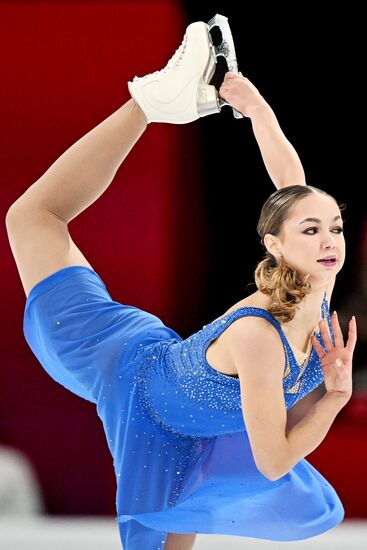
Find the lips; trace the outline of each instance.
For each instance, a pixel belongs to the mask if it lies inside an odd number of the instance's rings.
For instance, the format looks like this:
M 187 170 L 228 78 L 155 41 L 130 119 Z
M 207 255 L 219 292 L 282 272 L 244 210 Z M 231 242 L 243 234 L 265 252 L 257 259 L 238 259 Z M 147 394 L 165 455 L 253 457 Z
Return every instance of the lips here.
M 334 255 L 330 255 L 328 256 L 327 256 L 319 260 L 318 261 L 320 262 L 330 260 L 336 261 L 336 256 Z
M 334 266 L 336 263 L 336 256 L 334 255 L 330 255 L 317 261 L 321 263 L 323 264 L 321 265 L 328 266 Z

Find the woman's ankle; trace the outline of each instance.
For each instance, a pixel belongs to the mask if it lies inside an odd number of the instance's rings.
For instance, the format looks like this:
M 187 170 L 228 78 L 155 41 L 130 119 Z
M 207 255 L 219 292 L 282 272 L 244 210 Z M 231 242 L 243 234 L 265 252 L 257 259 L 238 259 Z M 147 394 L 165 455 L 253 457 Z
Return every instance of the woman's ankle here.
M 140 116 L 147 127 L 147 119 L 143 111 L 140 107 L 135 101 L 135 100 L 131 98 L 128 103 L 131 104 L 131 108 L 133 113 L 136 113 L 136 116 Z

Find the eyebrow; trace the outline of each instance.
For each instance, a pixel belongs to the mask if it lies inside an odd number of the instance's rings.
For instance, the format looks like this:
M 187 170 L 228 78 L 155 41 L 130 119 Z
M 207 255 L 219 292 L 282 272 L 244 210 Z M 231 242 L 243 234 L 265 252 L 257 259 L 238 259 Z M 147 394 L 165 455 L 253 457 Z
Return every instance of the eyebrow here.
M 304 223 L 306 222 L 310 222 L 321 223 L 321 220 L 317 218 L 314 218 L 310 217 L 303 220 L 304 221 L 299 222 L 299 225 Z M 339 219 L 342 220 L 341 216 L 339 214 L 332 219 L 332 223 L 333 222 Z

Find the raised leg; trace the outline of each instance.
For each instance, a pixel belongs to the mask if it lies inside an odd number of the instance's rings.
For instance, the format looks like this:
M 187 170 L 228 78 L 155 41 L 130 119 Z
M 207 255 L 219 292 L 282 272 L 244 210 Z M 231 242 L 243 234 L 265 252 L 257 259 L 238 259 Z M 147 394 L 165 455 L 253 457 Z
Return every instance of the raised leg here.
M 10 244 L 23 286 L 27 297 L 34 285 L 57 270 L 74 265 L 92 267 L 72 240 L 67 227 L 68 223 L 89 206 L 105 191 L 111 182 L 118 168 L 147 126 L 145 115 L 132 99 L 80 139 L 61 155 L 51 166 L 10 208 L 6 217 L 6 225 Z
M 145 115 L 131 98 L 125 104 L 81 138 L 63 153 L 35 183 L 29 187 L 13 206 L 20 204 L 32 208 L 41 208 L 54 214 L 63 220 L 67 224 L 99 198 L 108 187 L 113 179 L 117 170 L 147 126 Z
M 164 69 L 128 83 L 133 98 L 66 150 L 50 167 L 9 209 L 6 219 L 6 225 L 12 250 L 25 291 L 27 295 L 35 284 L 57 270 L 73 265 L 90 265 L 70 237 L 67 224 L 89 206 L 107 189 L 120 165 L 150 122 L 186 123 L 208 114 L 220 112 L 214 87 L 207 84 L 215 64 L 215 58 L 209 38 L 207 25 L 201 21 L 189 25 L 182 44 Z

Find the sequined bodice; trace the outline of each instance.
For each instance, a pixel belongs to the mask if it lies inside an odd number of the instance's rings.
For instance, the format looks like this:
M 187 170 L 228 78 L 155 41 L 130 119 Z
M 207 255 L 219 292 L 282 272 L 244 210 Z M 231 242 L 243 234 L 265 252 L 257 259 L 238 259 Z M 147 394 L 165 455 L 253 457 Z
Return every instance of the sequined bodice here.
M 283 378 L 283 386 L 286 408 L 290 408 L 298 401 L 323 382 L 323 374 L 318 356 L 314 348 L 303 364 L 298 364 L 291 347 L 277 320 L 266 310 L 255 307 L 241 307 L 207 325 L 186 339 L 182 340 L 173 339 L 152 344 L 138 353 L 135 359 L 138 368 L 143 403 L 154 419 L 164 428 L 189 436 L 190 433 L 206 437 L 245 430 L 242 411 L 239 379 L 219 372 L 210 366 L 206 359 L 206 351 L 212 341 L 216 339 L 235 320 L 244 316 L 258 316 L 266 319 L 276 328 L 282 341 L 285 353 L 285 362 Z M 333 339 L 328 303 L 325 294 L 321 309 L 322 318 L 328 321 L 330 333 Z M 323 347 L 323 342 L 321 334 L 316 333 L 316 337 Z

